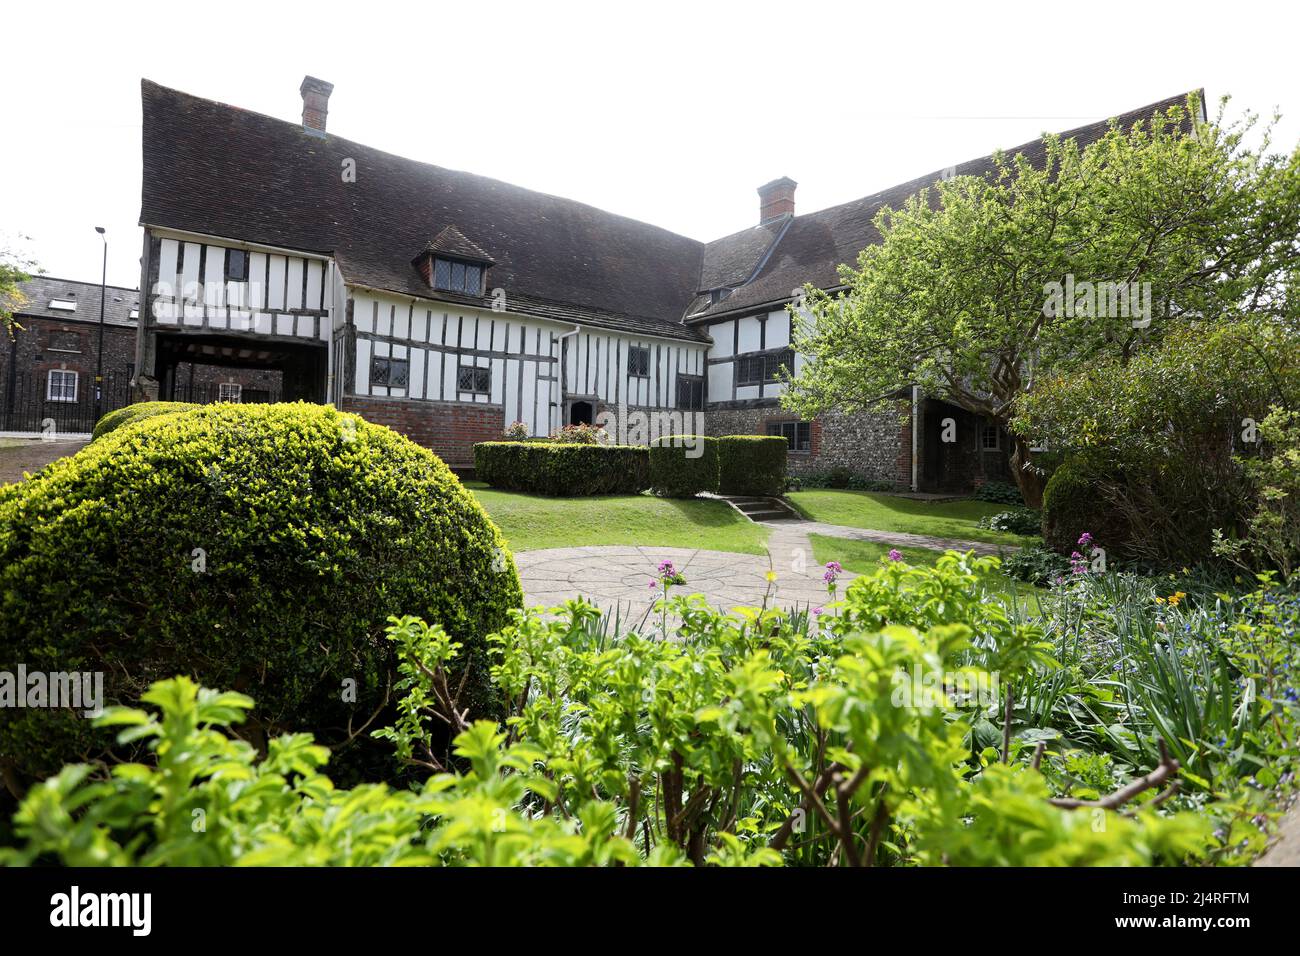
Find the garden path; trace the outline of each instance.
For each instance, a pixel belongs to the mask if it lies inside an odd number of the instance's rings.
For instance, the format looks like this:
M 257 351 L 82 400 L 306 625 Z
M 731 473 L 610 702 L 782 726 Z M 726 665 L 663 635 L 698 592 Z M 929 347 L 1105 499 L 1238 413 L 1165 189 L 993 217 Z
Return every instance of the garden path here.
M 89 441 L 85 439 L 59 439 L 50 441 L 30 438 L 0 438 L 0 485 L 23 480 L 24 472 L 34 473 L 55 460 L 79 452 Z
M 729 609 L 736 606 L 759 606 L 766 595 L 769 606 L 820 606 L 829 600 L 822 567 L 814 559 L 809 534 L 937 549 L 974 550 L 979 554 L 997 553 L 994 545 L 903 533 L 888 533 L 814 522 L 785 520 L 762 523 L 771 530 L 765 556 L 695 549 L 630 546 L 592 546 L 516 552 L 515 557 L 528 605 L 553 606 L 581 595 L 602 608 L 619 610 L 627 617 L 639 618 L 652 606 L 661 592 L 648 586 L 662 560 L 671 560 L 687 582 L 677 593 L 701 593 L 711 605 Z M 845 571 L 840 580 L 840 591 L 855 575 Z M 775 572 L 775 581 L 768 581 L 768 572 Z

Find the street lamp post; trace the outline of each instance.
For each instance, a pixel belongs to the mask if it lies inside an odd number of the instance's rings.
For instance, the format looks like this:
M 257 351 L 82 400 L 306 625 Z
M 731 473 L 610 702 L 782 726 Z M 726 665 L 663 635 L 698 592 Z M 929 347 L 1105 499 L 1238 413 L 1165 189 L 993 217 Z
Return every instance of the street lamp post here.
M 107 243 L 105 228 L 96 225 L 95 229 L 103 241 L 103 262 L 101 284 L 101 303 L 99 321 L 97 353 L 97 368 L 95 382 L 95 422 L 97 423 L 102 415 L 103 354 L 106 284 Z

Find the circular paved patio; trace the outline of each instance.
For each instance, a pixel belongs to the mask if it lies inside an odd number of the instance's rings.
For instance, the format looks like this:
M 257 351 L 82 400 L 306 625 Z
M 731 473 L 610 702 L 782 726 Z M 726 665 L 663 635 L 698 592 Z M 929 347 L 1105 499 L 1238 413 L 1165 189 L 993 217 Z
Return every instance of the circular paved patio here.
M 798 568 L 771 563 L 769 556 L 674 548 L 610 546 L 552 549 L 524 552 L 515 555 L 528 605 L 553 606 L 580 595 L 602 608 L 619 609 L 626 615 L 640 617 L 660 597 L 661 591 L 648 585 L 657 578 L 659 563 L 670 559 L 687 583 L 673 590 L 673 595 L 702 593 L 710 604 L 725 610 L 738 606 L 758 606 L 769 589 L 768 571 L 776 571 L 776 581 L 771 583 L 769 606 L 819 606 L 829 599 L 822 578 L 823 569 L 817 566 Z M 809 551 L 805 564 L 813 562 Z
M 626 616 L 639 617 L 651 608 L 662 592 L 648 586 L 662 560 L 671 560 L 687 581 L 674 594 L 701 593 L 711 605 L 727 610 L 739 606 L 759 606 L 766 595 L 769 607 L 821 607 L 829 598 L 823 576 L 825 568 L 814 559 L 809 534 L 936 548 L 993 553 L 998 549 L 987 544 L 850 528 L 807 521 L 764 522 L 771 531 L 764 556 L 696 549 L 642 546 L 591 546 L 519 552 L 515 554 L 527 605 L 551 607 L 582 595 L 601 608 L 620 611 Z M 846 572 L 839 579 L 839 594 L 855 575 Z M 769 571 L 777 575 L 774 583 L 767 580 Z

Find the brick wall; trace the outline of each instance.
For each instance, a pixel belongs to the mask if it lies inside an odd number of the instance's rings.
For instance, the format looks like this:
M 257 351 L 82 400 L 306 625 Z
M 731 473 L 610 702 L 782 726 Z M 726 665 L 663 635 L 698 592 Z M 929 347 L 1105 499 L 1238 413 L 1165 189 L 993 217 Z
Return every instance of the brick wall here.
M 868 479 L 894 482 L 901 487 L 909 486 L 911 477 L 910 403 L 900 401 L 895 408 L 877 412 L 861 412 L 849 414 L 834 412 L 815 418 L 811 424 L 811 452 L 790 452 L 788 459 L 788 471 L 793 475 L 823 472 L 841 466 Z M 777 405 L 740 408 L 709 408 L 705 414 L 708 435 L 715 436 L 734 434 L 765 434 L 768 422 L 793 421 L 798 419 Z
M 503 406 L 494 404 L 443 402 L 369 398 L 345 396 L 341 410 L 355 413 L 370 422 L 387 426 L 432 450 L 449 465 L 467 465 L 473 463 L 473 446 L 476 442 L 501 439 L 505 421 Z
M 43 381 L 49 369 L 65 368 L 79 373 L 81 388 L 92 385 L 97 366 L 99 328 L 97 323 L 56 320 L 43 317 L 17 316 L 16 321 L 22 328 L 14 328 L 14 340 L 7 342 L 7 336 L 0 336 L 0 353 L 4 366 L 1 374 L 8 374 L 11 366 L 20 377 L 37 376 Z M 105 375 L 126 375 L 131 371 L 135 349 L 135 329 L 129 327 L 104 325 L 104 358 L 103 367 Z

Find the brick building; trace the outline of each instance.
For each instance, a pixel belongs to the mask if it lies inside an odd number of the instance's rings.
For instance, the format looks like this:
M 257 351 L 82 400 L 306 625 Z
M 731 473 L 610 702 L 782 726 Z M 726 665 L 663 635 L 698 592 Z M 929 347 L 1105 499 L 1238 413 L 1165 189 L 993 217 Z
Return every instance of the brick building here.
M 780 407 L 782 367 L 798 372 L 806 358 L 792 349 L 791 299 L 806 282 L 830 291 L 839 287 L 838 266 L 879 240 L 872 218 L 949 174 L 985 175 L 993 166 L 985 156 L 829 209 L 797 215 L 794 181 L 783 177 L 759 188 L 758 225 L 707 244 L 562 198 L 384 153 L 326 131 L 331 84 L 307 76 L 301 86 L 301 124 L 281 120 L 143 82 L 142 288 L 149 291 L 135 351 L 140 395 L 175 396 L 185 362 L 230 362 L 254 352 L 259 366 L 281 374 L 284 397 L 329 402 L 405 432 L 457 466 L 471 461 L 474 441 L 496 438 L 513 421 L 542 436 L 568 423 L 599 422 L 622 429 L 632 417 L 649 416 L 654 430 L 776 434 L 788 438 L 795 473 L 844 467 L 863 476 L 917 489 L 958 490 L 1009 474 L 1006 435 L 990 424 L 901 382 L 885 410 L 798 420 Z M 1181 95 L 1120 116 L 1128 124 L 1186 100 Z M 1105 133 L 1107 122 L 1066 132 L 1084 145 Z M 1041 142 L 1014 150 L 1041 159 Z
M 103 290 L 103 381 L 98 402 L 95 383 L 99 368 L 101 285 L 39 275 L 21 284 L 21 301 L 13 306 L 14 327 L 9 335 L 0 330 L 0 431 L 22 434 L 44 431 L 52 427 L 63 433 L 84 433 L 93 428 L 96 411 L 106 412 L 130 402 L 136 348 L 139 302 L 138 291 L 110 285 Z M 269 401 L 278 398 L 280 386 L 277 373 L 263 369 L 225 368 L 197 361 L 178 366 L 178 395 L 183 401 Z

